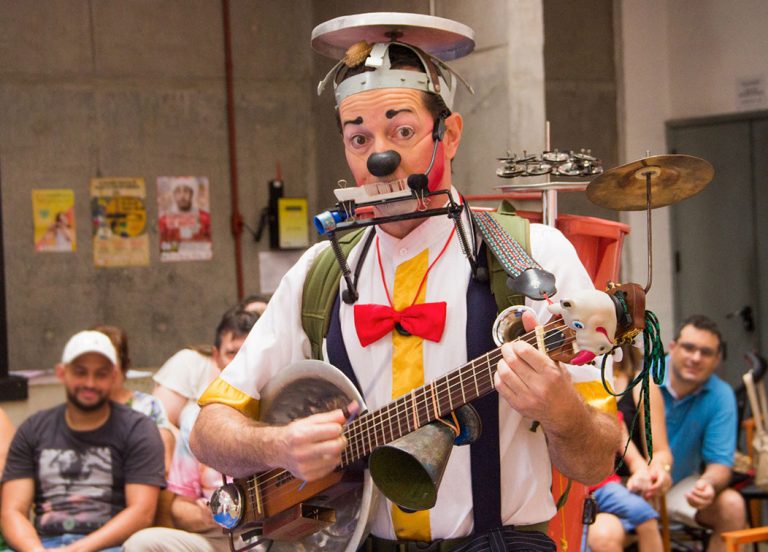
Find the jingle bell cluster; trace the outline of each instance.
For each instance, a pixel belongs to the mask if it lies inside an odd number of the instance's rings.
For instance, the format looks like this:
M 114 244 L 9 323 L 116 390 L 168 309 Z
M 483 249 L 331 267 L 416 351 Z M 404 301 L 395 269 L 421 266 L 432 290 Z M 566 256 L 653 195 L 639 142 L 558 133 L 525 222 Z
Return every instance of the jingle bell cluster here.
M 591 150 L 582 150 L 578 153 L 572 152 L 561 152 L 556 149 L 552 151 L 544 151 L 541 155 L 531 154 L 525 152 L 520 156 L 508 152 L 507 156 L 498 158 L 501 166 L 496 170 L 496 175 L 502 178 L 511 178 L 543 175 L 548 174 L 567 177 L 580 177 L 596 175 L 602 173 L 602 166 L 600 160 L 591 155 Z

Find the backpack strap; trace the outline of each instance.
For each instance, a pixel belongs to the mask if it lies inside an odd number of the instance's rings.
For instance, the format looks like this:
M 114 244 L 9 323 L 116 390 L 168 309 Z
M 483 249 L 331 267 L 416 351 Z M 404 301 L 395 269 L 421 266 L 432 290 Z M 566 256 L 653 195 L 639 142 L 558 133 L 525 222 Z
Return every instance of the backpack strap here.
M 310 341 L 312 358 L 322 360 L 323 356 L 322 347 L 324 338 L 328 330 L 331 310 L 337 294 L 341 273 L 341 269 L 337 261 L 332 248 L 328 247 L 317 256 L 307 273 L 303 289 L 302 302 L 302 326 Z M 337 238 L 342 254 L 347 257 L 352 249 L 358 242 L 362 238 L 365 228 L 361 228 Z
M 493 253 L 490 247 L 485 247 L 489 270 L 490 286 L 499 312 L 512 305 L 525 304 L 525 298 L 522 294 L 513 292 L 507 285 L 509 275 L 502 263 Z M 496 212 L 487 213 L 506 233 L 524 249 L 529 256 L 531 251 L 530 236 L 530 224 L 528 220 L 516 214 L 516 210 L 512 204 L 504 200 Z M 477 216 L 473 212 L 473 217 Z
M 310 341 L 312 358 L 323 359 L 322 347 L 323 339 L 327 335 L 331 311 L 338 288 L 341 271 L 332 249 L 328 247 L 315 259 L 306 276 L 302 299 L 302 326 Z M 524 304 L 524 296 L 509 289 L 507 285 L 508 274 L 500 261 L 486 248 L 491 288 L 499 312 L 511 305 Z M 529 255 L 530 251 L 530 225 L 526 218 L 517 215 L 513 206 L 505 199 L 496 212 L 489 214 Z M 362 237 L 365 229 L 361 228 L 337 238 L 340 248 L 345 258 Z

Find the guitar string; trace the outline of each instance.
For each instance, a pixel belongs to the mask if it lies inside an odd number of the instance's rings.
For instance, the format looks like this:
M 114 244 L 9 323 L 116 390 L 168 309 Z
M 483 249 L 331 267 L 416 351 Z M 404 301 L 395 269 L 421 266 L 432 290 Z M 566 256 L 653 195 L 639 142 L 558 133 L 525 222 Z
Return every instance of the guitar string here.
M 356 444 L 361 436 L 369 436 L 373 428 L 374 441 L 373 446 L 369 438 L 367 447 L 362 443 L 363 454 L 358 453 L 359 457 L 365 456 L 379 444 L 376 435 L 376 429 L 381 427 L 381 433 L 385 443 L 392 441 L 387 439 L 384 425 L 385 421 L 384 410 L 390 411 L 392 406 L 399 403 L 399 400 L 354 421 L 345 433 L 350 444 Z M 449 392 L 456 390 L 450 386 L 449 379 L 458 377 L 463 382 L 462 372 L 467 371 L 476 375 L 477 369 L 485 367 L 489 362 L 496 364 L 502 357 L 499 347 L 483 356 L 477 358 L 442 378 L 446 380 Z M 257 484 L 262 491 L 267 491 L 276 485 L 275 480 L 284 479 L 299 481 L 286 470 L 282 470 L 274 475 L 259 482 L 255 481 L 256 475 L 247 479 L 249 489 Z M 417 400 L 416 409 L 416 415 L 421 419 L 421 407 L 424 406 L 424 418 L 429 421 L 422 423 L 419 427 L 431 420 L 427 402 L 426 385 L 414 391 L 422 391 L 421 398 Z M 566 346 L 575 339 L 571 336 L 550 335 L 544 335 L 545 346 L 548 340 L 557 344 L 559 348 Z M 537 329 L 518 338 L 535 346 Z M 493 383 L 482 381 L 482 390 L 477 388 L 478 396 L 483 395 L 493 390 Z M 547 331 L 553 328 L 564 329 L 563 323 L 559 320 L 542 326 L 542 330 Z M 493 377 L 493 366 L 488 366 L 489 376 Z M 349 460 L 343 460 L 339 467 L 344 467 Z M 349 444 L 343 453 L 342 458 L 350 447 Z M 294 491 L 286 488 L 285 493 Z M 276 497 L 279 493 L 275 493 L 272 498 Z
M 279 500 L 286 496 L 293 495 L 297 492 L 296 485 L 302 483 L 289 472 L 282 470 L 282 471 L 267 479 L 262 482 L 255 482 L 255 476 L 248 480 L 248 486 L 252 502 L 255 496 L 257 486 L 260 493 L 264 496 L 274 488 L 278 484 L 274 481 L 281 478 L 286 480 L 285 483 L 293 482 L 294 485 L 271 492 L 268 497 L 271 501 Z M 493 384 L 489 379 L 480 385 L 480 390 L 479 395 L 483 395 L 491 392 L 494 388 Z M 378 445 L 378 441 L 374 444 L 364 448 L 364 453 L 359 456 L 362 457 L 370 453 Z M 497 361 L 502 357 L 501 353 L 497 350 L 493 356 L 493 361 Z M 382 429 L 382 435 L 387 443 L 395 439 L 387 440 L 386 434 Z M 343 462 L 338 466 L 341 468 L 345 467 Z M 488 370 L 493 370 L 490 366 Z M 349 449 L 349 444 L 346 450 Z
M 378 439 L 375 432 L 377 427 L 382 427 L 385 422 L 383 410 L 389 411 L 393 404 L 399 404 L 399 400 L 355 420 L 345 432 L 347 440 L 356 444 L 361 436 L 370 436 L 372 428 L 374 432 L 374 444 L 369 438 L 367 447 L 362 443 L 363 454 L 359 454 L 359 457 L 365 456 L 378 445 Z M 501 353 L 499 347 L 455 370 L 441 379 L 445 379 L 450 393 L 456 389 L 449 382 L 450 378 L 464 380 L 462 372 L 468 371 L 476 376 L 478 368 L 482 369 L 490 362 L 496 364 L 501 358 Z M 295 479 L 287 470 L 282 470 L 273 476 L 258 482 L 254 481 L 258 475 L 251 476 L 247 481 L 249 488 L 257 484 L 262 491 L 270 490 L 275 480 L 288 478 Z M 422 391 L 421 398 L 417 399 L 416 412 L 419 419 L 430 419 L 425 386 L 414 391 Z M 559 348 L 566 346 L 574 341 L 573 336 L 544 335 L 545 345 L 551 345 L 548 340 L 557 344 Z M 518 338 L 536 346 L 536 329 Z M 547 324 L 541 327 L 545 332 L 555 328 L 564 329 L 563 323 L 559 320 Z M 477 396 L 483 395 L 493 390 L 493 384 L 483 381 L 482 389 L 477 389 Z M 493 366 L 488 366 L 490 376 L 493 377 Z M 382 436 L 386 441 L 386 434 L 382 428 Z M 424 416 L 420 415 L 421 411 L 424 405 Z M 349 443 L 342 455 L 350 448 Z M 344 467 L 344 459 L 339 466 Z M 429 422 L 424 422 L 420 427 Z
M 276 483 L 265 483 L 280 477 L 287 479 L 286 483 L 293 479 L 294 486 L 276 490 L 269 495 L 269 500 L 279 500 L 286 496 L 292 495 L 296 493 L 295 485 L 302 483 L 298 480 L 287 471 L 283 472 L 266 480 L 264 484 L 258 484 L 260 492 L 265 493 L 270 491 L 275 487 Z M 480 396 L 492 391 L 495 386 L 489 380 L 481 385 Z M 499 350 L 496 350 L 492 360 L 498 360 L 502 356 Z M 256 492 L 253 481 L 249 481 L 249 489 L 252 489 L 252 494 Z M 365 454 L 369 453 L 366 448 Z M 343 467 L 342 463 L 339 467 Z
M 418 409 L 415 414 L 422 418 L 422 412 L 429 412 L 428 405 L 435 393 L 433 388 L 437 388 L 437 394 L 441 403 L 447 398 L 449 410 L 453 410 L 453 396 L 456 391 L 455 380 L 459 381 L 458 389 L 464 396 L 464 379 L 467 372 L 472 375 L 477 372 L 477 365 L 481 360 L 485 365 L 490 359 L 490 354 L 498 352 L 497 349 L 486 354 L 487 360 L 480 357 L 460 368 L 414 391 L 416 393 L 420 393 L 421 398 L 417 405 Z M 345 433 L 349 440 L 355 439 L 362 434 L 370 433 L 370 429 L 374 429 L 374 438 L 376 434 L 376 427 L 387 420 L 391 419 L 391 411 L 393 407 L 398 408 L 404 400 L 400 398 L 379 410 L 371 413 L 364 418 L 360 418 L 358 423 L 351 426 Z M 568 345 L 573 340 L 563 337 L 550 335 L 545 337 L 545 345 L 550 347 L 553 343 L 561 347 Z M 563 328 L 559 322 L 554 322 L 547 325 Z M 466 399 L 462 396 L 462 404 L 467 403 Z M 500 357 L 495 357 L 492 361 L 497 362 Z M 529 334 L 519 339 L 524 340 Z M 386 440 L 386 433 L 382 432 Z M 412 428 L 412 423 L 407 427 Z M 544 325 L 545 332 L 548 329 Z
M 392 417 L 385 416 L 384 410 L 388 414 L 393 406 L 399 406 L 401 398 L 354 421 L 344 433 L 348 440 L 348 445 L 342 453 L 342 462 L 338 467 L 345 467 L 345 462 L 351 463 L 350 459 L 344 460 L 345 453 L 350 449 L 350 445 L 362 445 L 362 454 L 358 451 L 358 458 L 363 457 L 379 445 L 376 430 L 380 428 L 384 443 L 392 441 L 387 438 L 385 423 Z M 456 389 L 449 380 L 459 378 L 459 389 L 463 389 L 464 372 L 469 372 L 476 376 L 477 371 L 492 362 L 487 368 L 492 379 L 495 364 L 502 358 L 500 347 L 483 355 L 433 382 L 439 384 L 445 379 L 446 390 L 449 397 Z M 537 332 L 550 332 L 550 335 L 543 335 L 545 346 L 556 344 L 559 349 L 574 342 L 574 336 L 551 335 L 552 329 L 567 329 L 560 319 L 546 324 L 516 339 L 537 346 Z M 256 481 L 258 474 L 247 478 L 248 489 L 255 491 L 257 485 L 262 493 L 277 485 L 277 480 L 284 479 L 300 481 L 286 470 L 282 470 L 272 476 L 261 481 Z M 416 399 L 416 416 L 420 419 L 434 420 L 430 413 L 426 389 L 431 383 L 413 391 L 422 391 L 420 399 Z M 493 384 L 482 381 L 482 388 L 476 388 L 476 398 L 493 390 Z M 373 429 L 374 443 L 368 438 L 368 447 L 364 442 L 358 443 L 362 437 L 371 435 Z M 275 498 L 282 493 L 276 492 L 270 497 Z M 293 493 L 292 489 L 286 489 L 283 493 Z M 406 433 L 414 430 L 407 424 L 409 429 Z M 396 415 L 399 424 L 401 415 Z M 424 421 L 419 427 L 429 423 Z M 420 414 L 423 406 L 424 415 Z M 442 395 L 438 400 L 442 403 Z

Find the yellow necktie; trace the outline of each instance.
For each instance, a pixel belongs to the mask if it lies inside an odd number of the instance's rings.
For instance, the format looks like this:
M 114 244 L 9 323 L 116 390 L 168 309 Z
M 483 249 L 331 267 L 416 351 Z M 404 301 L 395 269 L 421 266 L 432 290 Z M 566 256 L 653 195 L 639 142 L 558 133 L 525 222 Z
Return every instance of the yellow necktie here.
M 404 336 L 394 330 L 393 335 L 392 368 L 392 398 L 395 399 L 424 384 L 423 349 L 423 339 L 416 336 Z M 413 304 L 425 302 L 427 282 L 422 286 L 418 297 L 414 298 L 428 269 L 429 251 L 424 250 L 413 258 L 399 265 L 396 270 L 392 300 L 394 310 L 401 310 Z M 405 513 L 392 503 L 391 510 L 394 529 L 398 538 L 408 540 L 431 541 L 430 518 L 428 510 L 411 513 Z

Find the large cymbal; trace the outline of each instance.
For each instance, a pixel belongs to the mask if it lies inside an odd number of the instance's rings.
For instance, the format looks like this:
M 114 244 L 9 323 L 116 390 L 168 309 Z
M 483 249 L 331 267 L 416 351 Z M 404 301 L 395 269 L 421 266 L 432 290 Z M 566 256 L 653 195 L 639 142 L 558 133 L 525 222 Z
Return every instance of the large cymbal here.
M 678 154 L 650 156 L 649 157 L 608 170 L 591 181 L 586 191 L 589 200 L 602 207 L 622 211 L 645 210 L 648 206 L 646 190 L 646 178 L 650 173 L 651 187 L 651 207 L 655 208 L 669 205 L 697 194 L 711 181 L 714 175 L 714 168 L 708 161 L 693 156 Z

